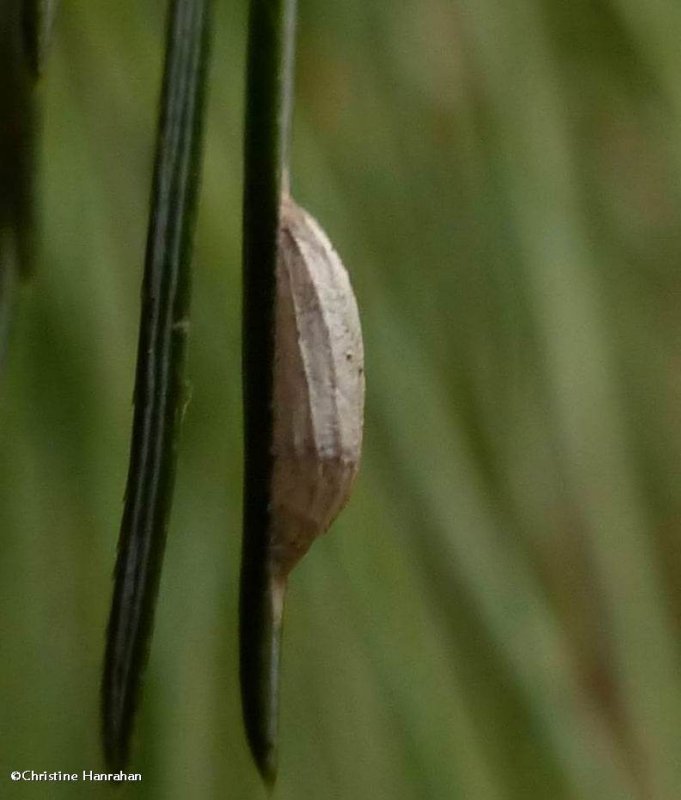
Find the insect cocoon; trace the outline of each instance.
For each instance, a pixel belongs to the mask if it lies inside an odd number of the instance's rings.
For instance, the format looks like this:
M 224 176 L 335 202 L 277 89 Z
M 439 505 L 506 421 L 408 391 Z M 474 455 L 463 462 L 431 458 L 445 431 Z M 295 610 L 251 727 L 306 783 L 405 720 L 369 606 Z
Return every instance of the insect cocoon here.
M 361 453 L 365 388 L 362 338 L 358 309 L 347 271 L 319 223 L 286 195 L 282 201 L 276 281 L 274 392 L 270 546 L 272 567 L 275 573 L 286 576 L 308 549 L 316 537 L 327 530 L 348 499 L 358 469 Z

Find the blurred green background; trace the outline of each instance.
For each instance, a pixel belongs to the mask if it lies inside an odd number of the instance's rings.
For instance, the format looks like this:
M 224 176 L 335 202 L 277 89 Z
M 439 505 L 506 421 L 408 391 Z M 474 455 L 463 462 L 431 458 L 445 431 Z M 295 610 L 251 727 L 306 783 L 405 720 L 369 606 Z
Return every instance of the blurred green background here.
M 293 161 L 293 192 L 327 229 L 350 271 L 363 315 L 368 393 L 364 464 L 350 507 L 295 573 L 290 588 L 284 649 L 280 776 L 275 795 L 283 800 L 623 800 L 677 800 L 681 795 L 681 108 L 681 7 L 673 0 L 401 0 L 301 0 Z M 218 3 L 205 172 L 198 233 L 189 373 L 194 393 L 184 424 L 174 509 L 132 769 L 143 773 L 143 783 L 117 790 L 88 784 L 11 784 L 9 770 L 104 770 L 98 739 L 99 676 L 127 464 L 141 276 L 162 55 L 165 3 L 64 2 L 44 85 L 43 251 L 36 277 L 20 291 L 0 393 L 0 797 L 55 798 L 264 798 L 241 728 L 237 675 L 237 595 L 241 514 L 240 219 L 245 1 Z

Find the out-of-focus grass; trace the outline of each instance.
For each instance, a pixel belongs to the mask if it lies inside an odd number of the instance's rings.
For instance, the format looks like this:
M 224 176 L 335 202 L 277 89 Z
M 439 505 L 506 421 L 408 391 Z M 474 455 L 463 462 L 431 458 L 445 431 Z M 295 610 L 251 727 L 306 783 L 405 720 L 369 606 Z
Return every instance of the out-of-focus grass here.
M 679 632 L 681 571 L 681 278 L 680 14 L 672 0 L 562 3 L 557 0 L 406 0 L 400 4 L 301 0 L 293 175 L 297 197 L 323 223 L 351 271 L 362 310 L 366 344 L 368 401 L 365 463 L 350 507 L 301 567 L 291 585 L 284 655 L 280 798 L 303 798 L 676 800 L 681 785 Z M 102 770 L 98 740 L 98 683 L 127 458 L 139 296 L 162 41 L 164 4 L 91 2 L 63 4 L 44 92 L 44 250 L 38 272 L 18 302 L 0 407 L 0 522 L 4 547 L 0 564 L 0 777 L 3 797 L 109 797 L 114 790 L 88 786 L 10 784 L 9 770 Z M 240 531 L 240 214 L 245 2 L 219 4 L 207 156 L 198 238 L 189 367 L 194 395 L 185 420 L 176 497 L 134 763 L 145 779 L 116 796 L 135 798 L 263 798 L 241 731 L 237 681 L 236 608 Z

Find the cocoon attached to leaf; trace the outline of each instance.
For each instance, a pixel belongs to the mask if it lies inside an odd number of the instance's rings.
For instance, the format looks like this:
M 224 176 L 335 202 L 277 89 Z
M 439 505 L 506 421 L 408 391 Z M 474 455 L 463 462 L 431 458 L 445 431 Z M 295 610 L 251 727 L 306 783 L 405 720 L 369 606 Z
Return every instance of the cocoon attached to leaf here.
M 359 465 L 362 441 L 365 383 L 363 345 L 358 309 L 347 271 L 326 235 L 314 218 L 286 195 L 281 206 L 275 323 L 275 347 L 270 550 L 273 571 L 285 577 L 306 552 L 316 537 L 326 531 L 348 500 Z

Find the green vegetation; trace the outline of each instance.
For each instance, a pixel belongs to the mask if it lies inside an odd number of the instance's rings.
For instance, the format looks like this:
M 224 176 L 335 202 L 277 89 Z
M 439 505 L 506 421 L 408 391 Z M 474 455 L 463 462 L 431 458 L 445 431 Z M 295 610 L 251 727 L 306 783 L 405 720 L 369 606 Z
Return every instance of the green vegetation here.
M 249 6 L 244 140 L 242 353 L 244 412 L 243 536 L 239 620 L 239 673 L 244 723 L 249 745 L 259 771 L 268 784 L 273 784 L 277 775 L 282 603 L 273 580 L 269 550 L 271 518 L 272 449 L 274 420 L 273 414 L 276 274 L 281 195 L 284 186 L 292 106 L 293 65 L 296 0 L 253 0 Z
M 107 642 L 102 687 L 102 724 L 104 751 L 109 769 L 116 771 L 127 767 L 130 738 L 148 656 L 172 500 L 181 425 L 188 400 L 185 375 L 186 345 L 190 327 L 190 303 L 193 242 L 202 165 L 205 98 L 208 74 L 212 0 L 171 0 L 168 7 L 165 62 L 160 106 L 148 235 L 141 296 L 141 316 L 134 395 L 134 416 L 129 467 L 115 573 L 115 585 L 107 633 Z
M 295 572 L 289 584 L 281 697 L 278 797 L 282 800 L 627 800 L 677 800 L 681 784 L 679 622 L 681 618 L 681 281 L 681 12 L 672 1 L 417 0 L 331 3 L 300 0 L 292 167 L 297 200 L 320 220 L 349 268 L 363 315 L 368 393 L 364 462 L 350 506 Z M 3 797 L 264 798 L 240 721 L 237 636 L 242 499 L 241 332 L 241 219 L 246 3 L 218 3 L 187 367 L 193 390 L 185 420 L 154 637 L 131 764 L 144 780 L 127 788 L 10 784 L 9 770 L 104 770 L 99 741 L 99 685 L 129 444 L 141 281 L 163 53 L 165 4 L 91 2 L 62 4 L 40 93 L 43 106 L 42 243 L 33 278 L 18 290 L 0 400 L 0 633 L 0 793 Z

